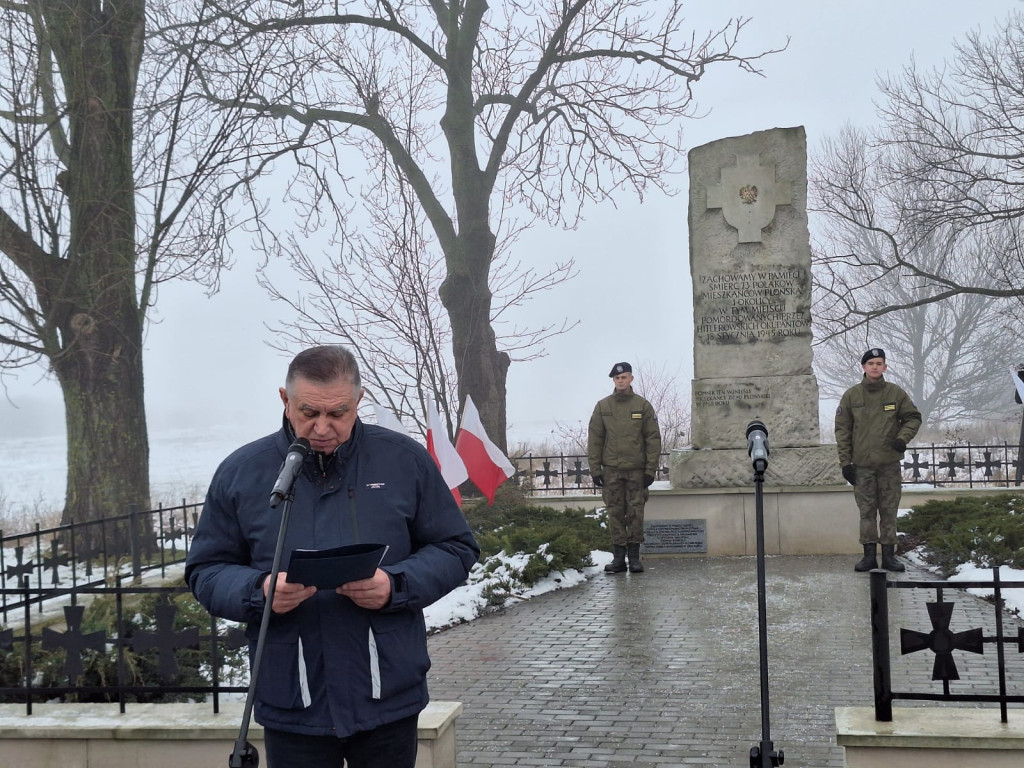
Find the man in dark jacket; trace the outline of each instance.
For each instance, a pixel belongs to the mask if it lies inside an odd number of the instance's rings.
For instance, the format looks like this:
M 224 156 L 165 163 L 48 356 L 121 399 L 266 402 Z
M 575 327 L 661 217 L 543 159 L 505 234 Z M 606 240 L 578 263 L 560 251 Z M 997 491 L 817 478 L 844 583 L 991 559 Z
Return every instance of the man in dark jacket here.
M 356 410 L 363 393 L 356 359 L 345 347 L 327 346 L 307 349 L 293 359 L 280 395 L 284 405 L 283 429 L 236 450 L 220 465 L 213 478 L 187 559 L 186 580 L 198 600 L 215 616 L 247 623 L 252 657 L 267 594 L 282 510 L 270 508 L 270 493 L 289 447 L 296 438 L 307 438 L 312 448 L 298 471 L 283 550 L 283 571 L 293 549 L 319 550 L 357 543 L 387 544 L 387 552 L 373 576 L 328 590 L 289 582 L 285 571 L 278 576 L 254 701 L 255 719 L 263 725 L 269 768 L 339 768 L 344 764 L 351 768 L 413 768 L 416 755 L 418 714 L 428 703 L 426 676 L 429 666 L 423 609 L 463 582 L 480 551 L 438 468 L 423 447 L 404 435 L 359 421 Z
M 876 347 L 865 352 L 861 360 L 864 375 L 861 382 L 845 392 L 836 413 L 835 430 L 839 459 L 843 475 L 854 488 L 855 499 L 860 513 L 860 539 L 864 552 L 863 558 L 854 566 L 856 571 L 866 571 L 878 567 L 876 546 L 880 541 L 882 552 L 882 567 L 891 571 L 904 571 L 905 567 L 895 557 L 896 519 L 901 493 L 901 463 L 907 443 L 915 437 L 922 423 L 921 414 L 905 390 L 883 379 L 887 366 L 884 350 Z
M 596 487 L 601 488 L 607 511 L 613 546 L 613 561 L 604 568 L 609 574 L 627 571 L 626 559 L 628 555 L 630 573 L 643 572 L 640 549 L 644 539 L 644 506 L 648 496 L 648 487 L 653 483 L 660 459 L 661 435 L 654 409 L 648 401 L 634 393 L 631 385 L 634 377 L 629 363 L 623 362 L 614 365 L 610 373 L 614 387 L 613 394 L 598 401 L 589 423 L 588 440 L 588 459 L 590 471 Z

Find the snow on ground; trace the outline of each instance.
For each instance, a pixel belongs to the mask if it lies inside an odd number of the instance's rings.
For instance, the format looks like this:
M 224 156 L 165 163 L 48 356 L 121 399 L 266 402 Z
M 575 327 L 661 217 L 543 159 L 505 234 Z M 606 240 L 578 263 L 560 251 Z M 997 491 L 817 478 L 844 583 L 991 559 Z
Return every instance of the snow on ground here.
M 959 567 L 955 573 L 949 577 L 948 581 L 952 582 L 969 581 L 978 581 L 991 582 L 993 578 L 993 569 L 980 567 L 974 564 L 966 564 Z M 1018 616 L 1024 615 L 1024 588 L 1000 589 L 1006 610 Z M 1024 570 L 1012 568 L 1008 566 L 1000 566 L 998 570 L 1000 583 L 1007 582 L 1024 582 Z M 968 593 L 987 599 L 994 597 L 993 589 L 967 588 Z
M 604 565 L 611 561 L 612 553 L 595 549 L 590 556 L 595 565 L 582 571 L 552 572 L 529 588 L 518 584 L 515 573 L 526 565 L 530 556 L 520 553 L 510 557 L 503 552 L 474 566 L 466 583 L 451 592 L 426 608 L 424 612 L 428 631 L 434 631 L 473 620 L 489 610 L 493 610 L 559 589 L 575 586 L 602 571 Z

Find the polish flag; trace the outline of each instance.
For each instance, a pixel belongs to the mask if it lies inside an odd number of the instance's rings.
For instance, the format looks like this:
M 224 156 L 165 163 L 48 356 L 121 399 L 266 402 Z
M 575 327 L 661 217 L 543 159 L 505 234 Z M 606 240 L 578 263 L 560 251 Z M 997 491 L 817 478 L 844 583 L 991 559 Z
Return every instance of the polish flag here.
M 483 426 L 477 409 L 471 398 L 467 395 L 461 426 L 456 438 L 456 449 L 464 462 L 471 480 L 487 499 L 489 504 L 493 504 L 496 490 L 499 486 L 515 473 L 515 469 L 508 459 L 488 437 Z
M 384 406 L 377 403 L 372 403 L 378 425 L 393 431 L 409 436 L 408 432 L 404 426 L 394 413 Z
M 456 503 L 461 505 L 461 495 L 458 489 L 459 485 L 467 480 L 469 476 L 465 465 L 448 438 L 439 414 L 433 402 L 429 399 L 426 403 L 427 435 L 427 450 L 438 466 L 445 481 L 454 496 Z

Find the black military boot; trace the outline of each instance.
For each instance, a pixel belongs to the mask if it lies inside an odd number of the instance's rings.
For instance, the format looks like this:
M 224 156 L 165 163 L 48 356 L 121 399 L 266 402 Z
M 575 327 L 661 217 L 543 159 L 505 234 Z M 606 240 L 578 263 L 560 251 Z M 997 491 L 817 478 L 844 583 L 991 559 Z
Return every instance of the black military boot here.
M 626 558 L 626 547 L 621 545 L 613 545 L 613 561 L 606 565 L 604 569 L 606 573 L 621 573 L 627 571 Z
M 629 543 L 627 546 L 627 552 L 629 564 L 628 567 L 630 573 L 640 573 L 644 572 L 644 567 L 641 560 L 640 551 L 641 544 L 637 543 Z
M 902 572 L 906 570 L 904 565 L 895 558 L 895 545 L 882 544 L 882 560 L 881 567 L 886 570 L 894 572 Z
M 864 557 L 853 566 L 857 572 L 862 572 L 869 571 L 878 567 L 876 556 L 876 543 L 863 543 Z

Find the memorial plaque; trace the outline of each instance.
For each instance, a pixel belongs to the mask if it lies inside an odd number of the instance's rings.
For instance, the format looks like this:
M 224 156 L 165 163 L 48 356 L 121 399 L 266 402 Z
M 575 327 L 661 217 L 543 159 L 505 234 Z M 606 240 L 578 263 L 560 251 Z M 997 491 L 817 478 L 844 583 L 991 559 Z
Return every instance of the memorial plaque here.
M 646 554 L 668 554 L 707 553 L 706 519 L 674 520 L 648 520 L 644 522 L 645 539 L 642 550 Z

